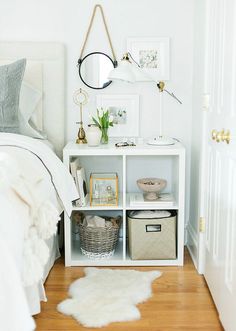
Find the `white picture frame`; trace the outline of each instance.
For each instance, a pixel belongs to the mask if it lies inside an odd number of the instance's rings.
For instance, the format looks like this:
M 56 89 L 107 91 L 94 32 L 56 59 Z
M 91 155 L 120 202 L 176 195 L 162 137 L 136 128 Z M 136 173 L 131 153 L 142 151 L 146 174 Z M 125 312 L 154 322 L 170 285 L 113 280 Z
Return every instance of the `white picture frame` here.
M 169 80 L 170 70 L 170 38 L 166 37 L 150 37 L 148 38 L 138 37 L 136 38 L 127 38 L 127 50 L 132 56 L 137 63 L 142 67 L 145 72 L 149 75 L 156 81 Z
M 109 128 L 109 137 L 139 137 L 139 95 L 106 95 L 102 94 L 97 96 L 96 100 L 98 109 L 102 108 L 106 111 L 108 109 L 110 113 L 114 118 L 114 126 Z

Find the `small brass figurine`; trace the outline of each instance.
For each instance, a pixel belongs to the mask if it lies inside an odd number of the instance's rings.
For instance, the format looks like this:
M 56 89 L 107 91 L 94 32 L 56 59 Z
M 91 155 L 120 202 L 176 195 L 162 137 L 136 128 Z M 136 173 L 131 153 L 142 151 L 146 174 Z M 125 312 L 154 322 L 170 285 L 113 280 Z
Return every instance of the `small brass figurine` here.
M 80 107 L 80 122 L 76 122 L 76 124 L 80 124 L 80 127 L 78 132 L 78 136 L 76 140 L 76 143 L 79 144 L 85 144 L 87 143 L 86 136 L 83 126 L 82 114 L 83 106 L 87 104 L 88 102 L 88 93 L 80 88 L 79 90 L 76 90 L 73 96 L 73 99 L 74 103 Z

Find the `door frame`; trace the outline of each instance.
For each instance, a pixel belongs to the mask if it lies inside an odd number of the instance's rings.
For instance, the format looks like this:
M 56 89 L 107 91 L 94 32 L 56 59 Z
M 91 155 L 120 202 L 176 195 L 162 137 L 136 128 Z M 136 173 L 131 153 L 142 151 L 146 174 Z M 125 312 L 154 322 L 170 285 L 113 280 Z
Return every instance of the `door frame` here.
M 202 108 L 200 109 L 202 126 L 201 129 L 199 142 L 201 146 L 199 158 L 199 177 L 198 206 L 198 219 L 197 242 L 197 248 L 196 246 L 197 253 L 195 257 L 195 266 L 199 274 L 203 274 L 205 269 L 205 241 L 206 215 L 206 180 L 207 176 L 206 171 L 207 167 L 206 152 L 206 148 L 208 139 L 209 139 L 207 131 L 207 114 L 209 110 L 210 97 L 207 90 L 208 82 L 208 72 L 209 46 L 208 48 L 209 42 L 210 28 L 207 23 L 210 16 L 210 5 L 208 0 L 206 0 L 205 6 L 204 21 L 204 29 L 205 33 L 203 43 L 205 51 L 203 57 L 203 64 L 202 68 L 203 72 L 203 81 L 201 82 L 202 86 Z M 202 231 L 200 231 L 200 219 L 204 219 L 204 225 Z
M 206 215 L 205 211 L 206 199 L 206 150 L 207 132 L 206 128 L 207 120 L 207 115 L 206 117 L 207 108 L 206 111 L 202 112 L 202 130 L 201 151 L 199 169 L 200 169 L 199 176 L 199 213 L 198 239 L 197 256 L 197 265 L 196 267 L 199 274 L 203 274 L 205 269 L 205 239 Z M 201 232 L 200 230 L 200 219 L 203 219 L 204 224 Z

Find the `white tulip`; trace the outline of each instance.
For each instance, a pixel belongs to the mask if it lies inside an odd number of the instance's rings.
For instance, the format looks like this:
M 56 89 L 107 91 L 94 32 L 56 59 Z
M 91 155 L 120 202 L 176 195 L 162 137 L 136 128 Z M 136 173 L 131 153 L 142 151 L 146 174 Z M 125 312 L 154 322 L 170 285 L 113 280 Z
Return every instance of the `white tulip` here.
M 99 109 L 99 110 L 98 114 L 99 112 L 99 117 L 102 117 L 104 113 L 103 109 Z
M 114 118 L 111 114 L 109 117 L 109 122 L 113 122 Z

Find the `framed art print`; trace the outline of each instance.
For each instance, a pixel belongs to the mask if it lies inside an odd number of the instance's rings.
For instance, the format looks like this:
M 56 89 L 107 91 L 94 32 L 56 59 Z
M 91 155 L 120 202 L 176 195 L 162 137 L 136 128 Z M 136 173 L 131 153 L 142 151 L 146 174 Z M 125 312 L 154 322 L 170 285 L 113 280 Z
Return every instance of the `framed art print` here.
M 131 54 L 134 59 L 140 66 L 148 74 L 156 81 L 165 80 L 169 80 L 169 64 L 170 60 L 169 47 L 169 38 L 163 37 L 152 37 L 148 38 L 127 38 L 127 51 Z
M 90 178 L 90 206 L 117 206 L 118 204 L 118 177 L 117 173 L 91 173 Z
M 109 127 L 109 137 L 135 137 L 139 136 L 139 95 L 102 95 L 97 95 L 97 108 L 102 108 L 109 111 L 109 114 L 113 116 L 113 127 Z

